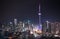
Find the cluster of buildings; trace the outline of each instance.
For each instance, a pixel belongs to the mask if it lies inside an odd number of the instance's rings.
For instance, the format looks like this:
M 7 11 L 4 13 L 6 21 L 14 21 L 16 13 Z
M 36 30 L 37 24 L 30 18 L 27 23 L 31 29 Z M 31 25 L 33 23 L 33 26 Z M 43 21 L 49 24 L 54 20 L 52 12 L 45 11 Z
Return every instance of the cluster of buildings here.
M 14 22 L 10 22 L 6 25 L 2 25 L 2 30 L 5 31 L 15 32 L 19 31 L 17 32 L 28 30 L 26 29 L 31 27 L 32 29 L 33 25 L 34 24 L 31 24 L 29 20 L 26 22 L 19 21 L 19 23 L 17 19 L 14 19 Z
M 58 34 L 59 36 L 60 32 L 60 22 L 47 22 L 43 24 L 43 33 L 47 33 L 46 32 L 53 34 Z

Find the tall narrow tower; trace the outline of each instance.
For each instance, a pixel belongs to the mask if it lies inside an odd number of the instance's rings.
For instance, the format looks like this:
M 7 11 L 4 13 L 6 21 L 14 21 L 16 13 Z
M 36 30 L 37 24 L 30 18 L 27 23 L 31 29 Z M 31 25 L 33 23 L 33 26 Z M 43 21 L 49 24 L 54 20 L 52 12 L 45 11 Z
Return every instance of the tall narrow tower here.
M 38 12 L 39 20 L 39 27 L 42 32 L 42 28 L 41 17 L 40 7 L 40 3 L 39 6 L 39 14 Z
M 38 12 L 39 18 L 39 27 L 41 23 L 41 16 L 40 7 L 40 3 L 39 5 L 39 14 Z

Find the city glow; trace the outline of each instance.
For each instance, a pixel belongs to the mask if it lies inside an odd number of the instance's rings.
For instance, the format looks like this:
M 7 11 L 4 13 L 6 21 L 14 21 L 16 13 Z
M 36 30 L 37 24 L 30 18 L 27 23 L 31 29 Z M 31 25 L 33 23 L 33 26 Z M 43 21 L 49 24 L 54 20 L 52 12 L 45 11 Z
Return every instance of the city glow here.
M 40 30 L 36 28 L 37 29 L 33 29 L 34 32 L 38 33 L 42 33 L 42 30 Z
M 30 34 L 33 34 L 33 31 L 30 31 Z
M 57 30 L 56 33 L 57 34 L 60 32 Z
M 59 37 L 59 35 L 54 35 L 55 37 Z

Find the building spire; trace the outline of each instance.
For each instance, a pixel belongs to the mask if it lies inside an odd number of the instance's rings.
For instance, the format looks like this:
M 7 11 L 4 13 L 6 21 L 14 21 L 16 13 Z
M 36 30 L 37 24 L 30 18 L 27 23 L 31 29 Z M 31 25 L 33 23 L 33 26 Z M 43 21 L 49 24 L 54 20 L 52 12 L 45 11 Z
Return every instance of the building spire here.
M 39 5 L 39 14 L 40 12 L 40 3 Z

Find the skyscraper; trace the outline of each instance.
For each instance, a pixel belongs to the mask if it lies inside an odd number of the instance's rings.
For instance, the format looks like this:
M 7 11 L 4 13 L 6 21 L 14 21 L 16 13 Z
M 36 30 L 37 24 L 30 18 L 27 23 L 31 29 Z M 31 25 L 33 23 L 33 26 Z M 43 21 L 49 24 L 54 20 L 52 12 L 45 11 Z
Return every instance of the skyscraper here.
M 14 28 L 13 27 L 13 23 L 11 22 L 8 23 L 11 25 L 9 25 L 11 29 L 10 29 L 13 33 Z
M 55 32 L 55 28 L 54 23 L 51 23 L 51 34 L 54 34 Z
M 46 33 L 47 25 L 45 21 L 42 25 L 43 27 L 42 32 L 43 30 L 43 34 L 45 34 Z
M 14 19 L 14 32 L 18 31 L 17 30 L 17 19 Z
M 17 25 L 17 19 L 14 19 L 14 25 Z

